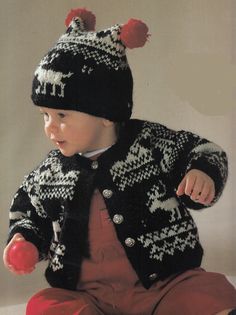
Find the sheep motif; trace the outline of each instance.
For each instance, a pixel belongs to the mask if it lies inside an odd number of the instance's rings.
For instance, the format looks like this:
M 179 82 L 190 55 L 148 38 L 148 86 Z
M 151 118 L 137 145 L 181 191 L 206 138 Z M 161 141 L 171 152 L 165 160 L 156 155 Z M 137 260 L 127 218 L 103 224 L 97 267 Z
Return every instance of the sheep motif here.
M 57 96 L 63 98 L 64 96 L 64 89 L 66 84 L 62 81 L 64 80 L 62 79 L 69 78 L 73 75 L 72 71 L 66 74 L 61 73 L 63 72 L 58 72 L 51 70 L 47 70 L 39 66 L 35 72 L 35 76 L 36 76 L 40 84 L 36 90 L 36 94 L 46 94 L 46 88 L 48 84 L 52 86 L 52 92 L 50 93 L 52 96 L 56 96 L 56 87 L 59 87 L 60 89 L 58 92 Z

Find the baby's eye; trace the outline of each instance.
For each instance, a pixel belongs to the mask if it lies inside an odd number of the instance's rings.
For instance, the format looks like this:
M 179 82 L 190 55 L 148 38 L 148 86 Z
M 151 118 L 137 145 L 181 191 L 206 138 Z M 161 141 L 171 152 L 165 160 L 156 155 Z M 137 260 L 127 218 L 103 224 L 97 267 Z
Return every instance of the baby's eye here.
M 65 116 L 65 114 L 60 112 L 59 114 L 58 112 L 58 116 L 61 118 L 64 118 Z

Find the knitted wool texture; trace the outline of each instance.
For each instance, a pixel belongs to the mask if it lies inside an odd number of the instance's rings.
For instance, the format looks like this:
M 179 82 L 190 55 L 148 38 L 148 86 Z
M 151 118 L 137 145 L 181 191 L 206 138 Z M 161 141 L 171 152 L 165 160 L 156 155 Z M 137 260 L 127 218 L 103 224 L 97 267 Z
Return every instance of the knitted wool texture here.
M 89 257 L 88 231 L 89 213 L 90 202 L 94 189 L 98 189 L 103 196 L 111 219 L 116 215 L 122 215 L 124 219 L 121 224 L 114 223 L 118 238 L 139 278 L 145 287 L 149 288 L 153 282 L 167 277 L 172 274 L 200 266 L 203 251 L 199 242 L 197 228 L 187 208 L 196 209 L 206 208 L 206 206 L 194 202 L 187 196 L 177 197 L 175 190 L 185 173 L 194 168 L 202 170 L 215 181 L 216 195 L 211 205 L 217 201 L 222 192 L 227 176 L 227 158 L 223 150 L 215 144 L 186 131 L 175 132 L 159 124 L 136 120 L 129 120 L 121 131 L 119 141 L 99 157 L 95 168 L 93 161 L 78 154 L 71 157 L 65 157 L 57 150 L 52 151 L 44 161 L 27 177 L 15 196 L 10 213 L 10 240 L 13 235 L 18 232 L 37 246 L 42 258 L 49 258 L 49 265 L 46 272 L 47 281 L 53 286 L 71 289 L 75 289 L 79 278 L 81 263 L 84 257 Z
M 33 82 L 31 99 L 35 105 L 58 109 L 74 110 L 79 111 L 118 122 L 127 120 L 131 117 L 133 102 L 132 98 L 133 88 L 133 82 L 132 75 L 125 52 L 125 47 L 120 38 L 121 25 L 116 25 L 104 30 L 96 32 L 92 31 L 86 31 L 81 17 L 75 17 L 71 22 L 65 34 L 61 36 L 56 44 L 44 57 L 40 62 L 35 72 Z

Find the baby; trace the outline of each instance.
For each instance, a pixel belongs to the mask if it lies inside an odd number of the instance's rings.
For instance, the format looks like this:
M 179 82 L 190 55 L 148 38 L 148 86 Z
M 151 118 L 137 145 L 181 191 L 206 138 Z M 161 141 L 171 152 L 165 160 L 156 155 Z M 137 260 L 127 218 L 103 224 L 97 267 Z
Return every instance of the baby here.
M 142 47 L 148 36 L 148 28 L 142 21 L 131 19 L 127 24 L 114 26 L 98 32 L 94 32 L 95 16 L 85 9 L 71 10 L 66 20 L 67 29 L 52 49 L 44 56 L 36 70 L 32 90 L 32 100 L 43 115 L 45 134 L 58 148 L 50 152 L 43 162 L 27 176 L 15 196 L 10 211 L 10 228 L 8 244 L 4 252 L 4 263 L 7 268 L 17 274 L 31 273 L 34 268 L 19 270 L 9 262 L 9 251 L 13 244 L 22 240 L 30 241 L 37 247 L 40 260 L 47 259 L 49 263 L 45 275 L 51 287 L 37 293 L 28 302 L 26 315 L 54 314 L 79 315 L 107 314 L 144 315 L 156 314 L 165 315 L 187 315 L 236 314 L 236 291 L 223 275 L 206 271 L 201 268 L 203 250 L 199 240 L 197 228 L 188 209 L 202 209 L 213 205 L 221 196 L 227 177 L 227 160 L 225 152 L 217 145 L 190 132 L 172 130 L 158 123 L 135 119 L 130 119 L 133 105 L 133 78 L 125 55 L 126 48 Z

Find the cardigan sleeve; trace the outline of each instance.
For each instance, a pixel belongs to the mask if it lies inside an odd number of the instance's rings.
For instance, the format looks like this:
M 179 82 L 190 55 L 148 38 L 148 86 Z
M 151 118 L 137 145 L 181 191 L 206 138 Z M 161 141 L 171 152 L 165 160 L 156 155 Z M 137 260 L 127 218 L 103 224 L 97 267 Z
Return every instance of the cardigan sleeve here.
M 203 205 L 193 201 L 186 195 L 180 196 L 179 198 L 185 205 L 187 207 L 191 209 L 200 209 L 210 207 L 218 200 L 222 193 L 228 176 L 228 163 L 226 154 L 221 147 L 216 144 L 198 136 L 198 135 L 185 131 L 178 131 L 175 135 L 175 143 L 172 154 L 177 158 L 174 166 L 173 177 L 176 186 L 176 190 L 183 177 L 192 169 L 199 169 L 205 173 L 213 179 L 215 186 L 215 197 L 209 206 Z
M 10 221 L 9 233 L 7 243 L 10 241 L 13 236 L 17 233 L 21 233 L 25 239 L 31 242 L 38 248 L 40 260 L 47 259 L 47 255 L 49 250 L 50 242 L 52 235 L 52 228 L 49 219 L 40 203 L 38 196 L 38 189 L 37 180 L 35 184 L 35 172 L 33 172 L 26 177 L 23 183 L 15 195 L 12 201 L 9 217 Z

